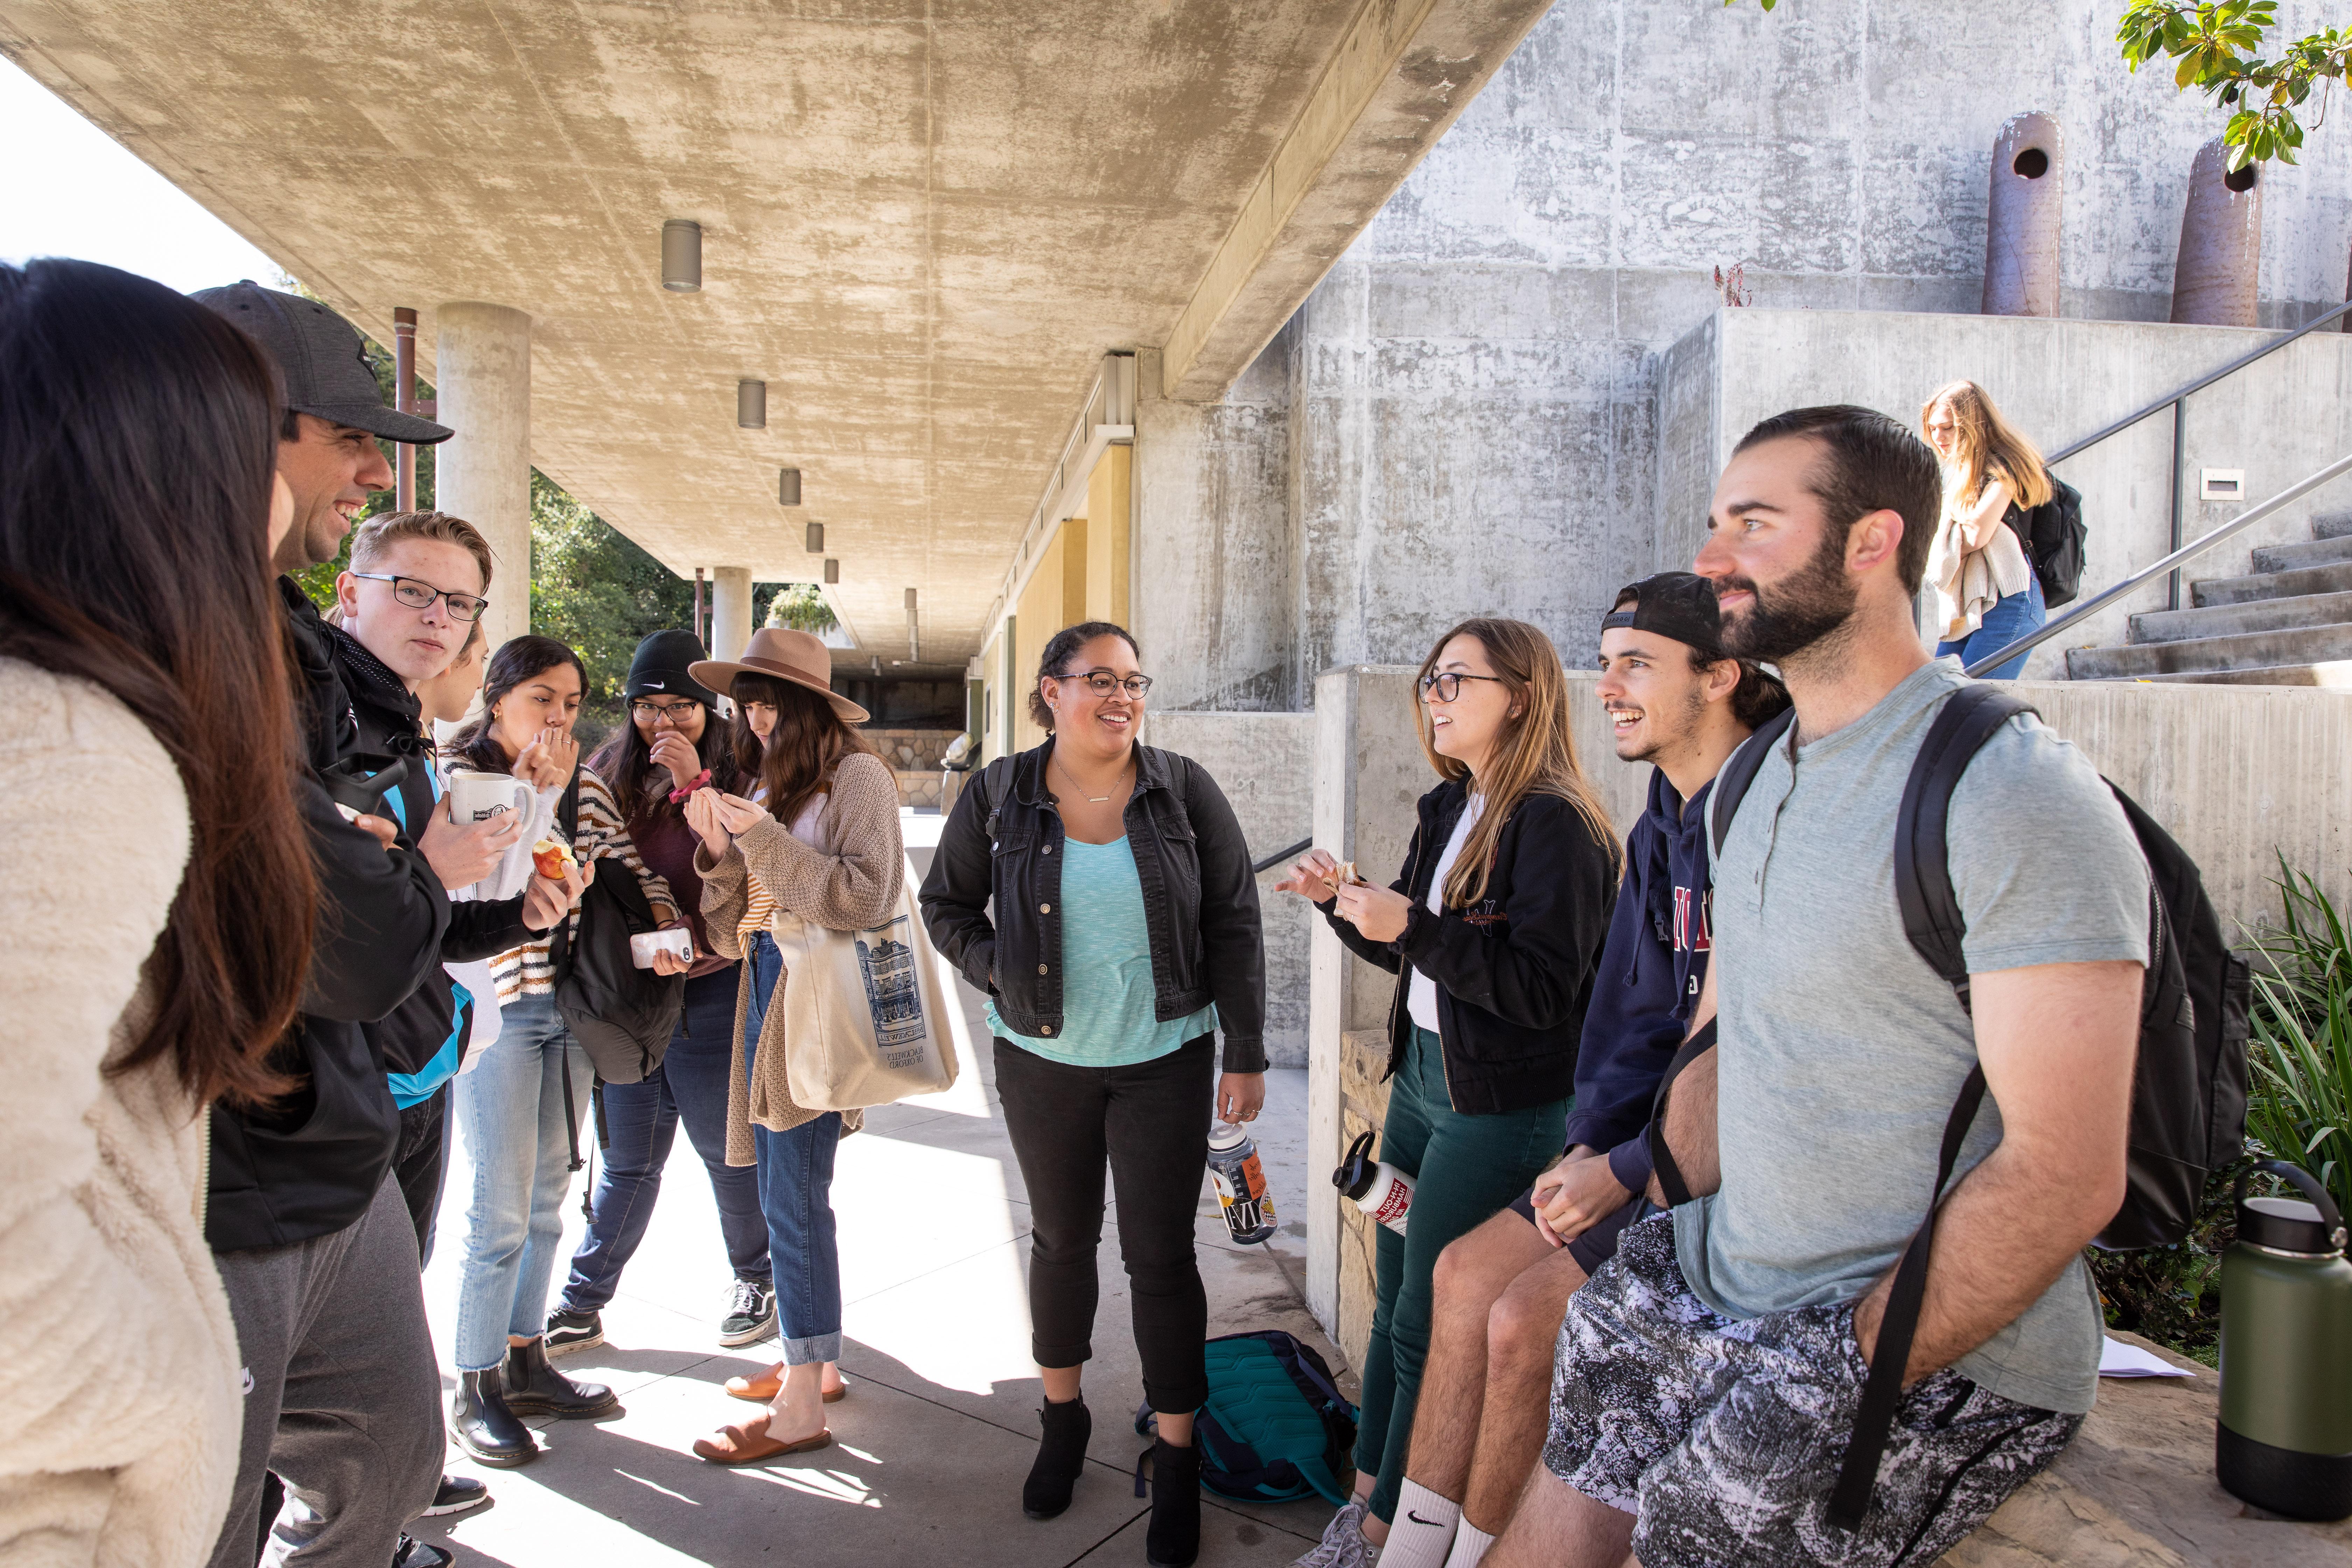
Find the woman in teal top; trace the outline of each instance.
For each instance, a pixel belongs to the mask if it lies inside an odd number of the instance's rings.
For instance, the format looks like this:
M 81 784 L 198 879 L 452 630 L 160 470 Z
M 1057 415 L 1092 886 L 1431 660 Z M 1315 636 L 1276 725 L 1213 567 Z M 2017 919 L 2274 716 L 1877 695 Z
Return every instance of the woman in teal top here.
M 1045 647 L 1031 712 L 1052 733 L 1044 746 L 992 763 L 958 798 L 919 900 L 938 947 L 989 995 L 997 1087 L 1031 1205 L 1033 1352 L 1045 1384 L 1044 1439 L 1022 1495 L 1031 1518 L 1052 1518 L 1067 1508 L 1092 1428 L 1079 1389 L 1097 1301 L 1097 1263 L 1108 1163 L 1146 1394 L 1157 1416 L 1149 1563 L 1190 1564 L 1198 1551 L 1200 1463 L 1192 1443 L 1193 1413 L 1205 1399 L 1206 1302 L 1192 1245 L 1211 1116 L 1252 1121 L 1263 1103 L 1263 952 L 1255 884 L 1244 839 L 1216 783 L 1192 760 L 1134 742 L 1148 689 L 1131 637 L 1105 622 L 1061 630 Z M 1213 1037 L 1223 1030 L 1223 1077 L 1214 1081 Z

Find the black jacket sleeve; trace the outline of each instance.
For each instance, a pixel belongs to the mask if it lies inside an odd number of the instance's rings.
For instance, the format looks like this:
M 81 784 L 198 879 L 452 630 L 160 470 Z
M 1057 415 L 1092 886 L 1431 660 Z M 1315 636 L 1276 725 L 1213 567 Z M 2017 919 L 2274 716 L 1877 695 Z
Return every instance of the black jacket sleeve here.
M 1336 899 L 1314 905 L 1347 949 L 1364 960 L 1390 973 L 1401 973 L 1405 961 L 1395 943 L 1372 941 L 1362 934 L 1353 923 L 1338 915 Z M 1390 884 L 1391 890 L 1410 899 L 1412 895 L 1409 869 L 1418 865 L 1422 846 L 1423 826 L 1418 823 L 1408 846 L 1404 865 L 1409 870 Z
M 451 906 L 438 879 L 421 856 L 399 848 L 388 850 L 373 836 L 344 819 L 318 782 L 306 773 L 296 781 L 298 802 L 309 829 L 318 878 L 319 918 L 303 1013 L 338 1022 L 373 1022 L 392 1014 L 439 962 Z
M 1207 771 L 1186 758 L 1185 807 L 1195 835 L 1195 851 L 1202 880 L 1200 918 L 1204 974 L 1217 1008 L 1223 1037 L 1222 1068 L 1227 1072 L 1257 1073 L 1266 1068 L 1263 1035 L 1265 1007 L 1263 929 L 1255 877 L 1245 839 L 1228 801 Z
M 929 869 L 917 899 L 933 943 L 977 990 L 992 995 L 995 930 L 988 911 L 992 888 L 992 855 L 987 831 L 985 789 L 991 769 L 974 776 L 960 794 L 947 821 Z
M 488 959 L 526 944 L 541 934 L 530 931 L 522 922 L 523 898 L 520 895 L 508 900 L 458 902 L 451 904 L 447 929 L 442 942 L 441 959 L 447 963 L 465 963 Z
M 1525 1028 L 1555 1028 L 1570 1024 L 1607 931 L 1615 900 L 1611 852 L 1570 804 L 1556 795 L 1524 797 L 1505 834 L 1510 854 L 1509 899 L 1499 937 L 1459 919 L 1442 919 L 1422 903 L 1415 903 L 1397 946 L 1403 958 L 1454 996 Z

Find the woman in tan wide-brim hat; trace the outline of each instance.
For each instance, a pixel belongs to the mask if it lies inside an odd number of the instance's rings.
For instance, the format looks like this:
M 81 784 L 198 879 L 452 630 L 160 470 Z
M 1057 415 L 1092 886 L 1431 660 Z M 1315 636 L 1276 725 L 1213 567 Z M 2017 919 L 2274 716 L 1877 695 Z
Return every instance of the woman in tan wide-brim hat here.
M 704 788 L 687 799 L 687 819 L 703 842 L 696 856 L 707 934 L 717 951 L 746 960 L 741 966 L 728 1122 L 728 1163 L 758 1167 L 761 1207 L 768 1225 L 782 1364 L 756 1379 L 730 1380 L 730 1393 L 770 1403 L 767 1410 L 695 1443 L 695 1453 L 717 1464 L 749 1464 L 830 1443 L 822 1405 L 840 1397 L 841 1289 L 830 1186 L 843 1116 L 798 1107 L 789 1094 L 779 980 L 791 986 L 769 927 L 779 911 L 835 931 L 866 930 L 887 917 L 898 900 L 903 861 L 896 778 L 853 725 L 868 718 L 865 709 L 829 690 L 830 654 L 818 637 L 797 630 L 761 628 L 737 660 L 692 663 L 691 679 L 734 700 L 736 763 L 755 784 L 745 797 Z

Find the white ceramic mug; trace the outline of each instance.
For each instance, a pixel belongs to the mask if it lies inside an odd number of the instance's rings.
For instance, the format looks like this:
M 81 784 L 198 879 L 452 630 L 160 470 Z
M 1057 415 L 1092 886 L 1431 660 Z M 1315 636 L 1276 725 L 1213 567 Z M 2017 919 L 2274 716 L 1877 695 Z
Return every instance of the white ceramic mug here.
M 528 812 L 533 795 L 527 782 L 501 773 L 459 773 L 453 775 L 448 785 L 453 820 L 461 825 L 478 822 L 506 812 Z

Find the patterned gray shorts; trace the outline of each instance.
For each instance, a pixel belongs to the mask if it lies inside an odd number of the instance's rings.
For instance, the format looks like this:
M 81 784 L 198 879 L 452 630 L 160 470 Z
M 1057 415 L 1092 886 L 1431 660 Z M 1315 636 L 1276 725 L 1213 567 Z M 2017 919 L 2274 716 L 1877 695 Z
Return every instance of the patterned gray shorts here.
M 1687 1289 L 1676 1261 L 1672 1219 L 1663 1215 L 1624 1230 L 1616 1256 L 1571 1298 L 1557 1349 L 1546 1468 L 1580 1493 L 1638 1518 L 1633 1545 L 1642 1568 L 1750 1567 L 1928 1564 L 1983 1521 L 2011 1492 L 2049 1464 L 2072 1438 L 2083 1417 L 2031 1407 L 1986 1393 L 1949 1368 L 1927 1377 L 1904 1394 L 1882 1462 L 1873 1506 L 1856 1532 L 1831 1525 L 1825 1511 L 1868 1371 L 1851 1332 L 1852 1303 L 1801 1309 L 1739 1321 L 1714 1312 Z

